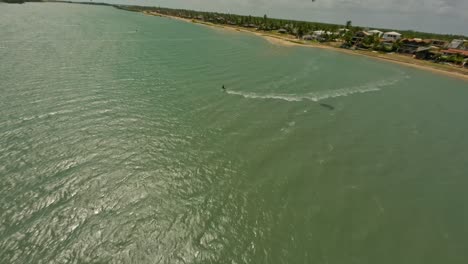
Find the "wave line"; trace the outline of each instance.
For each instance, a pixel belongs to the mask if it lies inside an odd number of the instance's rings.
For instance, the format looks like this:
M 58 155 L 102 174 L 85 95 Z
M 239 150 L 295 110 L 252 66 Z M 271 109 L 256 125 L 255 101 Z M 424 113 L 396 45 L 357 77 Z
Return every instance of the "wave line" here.
M 397 79 L 395 80 L 387 80 L 369 83 L 364 85 L 352 87 L 343 88 L 334 90 L 323 91 L 319 91 L 306 94 L 302 95 L 292 94 L 262 94 L 250 92 L 235 91 L 231 90 L 226 91 L 228 94 L 241 96 L 248 99 L 267 99 L 282 100 L 290 102 L 297 102 L 301 101 L 306 100 L 317 102 L 321 100 L 338 97 L 342 97 L 360 93 L 364 93 L 380 91 L 382 88 L 393 85 L 401 81 Z

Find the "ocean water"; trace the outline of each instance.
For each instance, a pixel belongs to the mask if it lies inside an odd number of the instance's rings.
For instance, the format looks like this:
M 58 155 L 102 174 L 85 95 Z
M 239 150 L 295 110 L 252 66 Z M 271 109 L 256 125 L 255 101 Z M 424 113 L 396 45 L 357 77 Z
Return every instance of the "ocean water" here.
M 0 263 L 52 263 L 230 263 L 417 264 L 468 264 L 468 121 L 468 83 L 389 63 L 317 49 L 279 46 L 249 34 L 227 31 L 105 7 L 59 4 L 0 5 Z

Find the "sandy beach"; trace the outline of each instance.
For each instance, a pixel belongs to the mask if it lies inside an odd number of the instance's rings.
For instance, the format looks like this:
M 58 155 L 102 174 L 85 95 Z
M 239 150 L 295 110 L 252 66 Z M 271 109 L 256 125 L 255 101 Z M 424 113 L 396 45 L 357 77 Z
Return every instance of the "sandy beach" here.
M 209 22 L 200 21 L 162 14 L 152 11 L 153 12 L 145 11 L 144 14 L 154 16 L 158 16 L 182 21 L 195 24 L 203 25 L 214 28 L 236 32 L 250 33 L 263 38 L 272 44 L 279 45 L 286 47 L 305 47 L 325 49 L 348 54 L 353 55 L 363 56 L 389 62 L 396 63 L 401 65 L 428 71 L 439 74 L 463 80 L 468 82 L 468 69 L 447 65 L 438 64 L 428 61 L 414 59 L 408 55 L 379 53 L 365 50 L 352 50 L 339 48 L 326 43 L 325 44 L 310 41 L 306 41 L 293 38 L 288 35 L 281 35 L 269 32 L 258 31 L 234 26 L 214 24 Z

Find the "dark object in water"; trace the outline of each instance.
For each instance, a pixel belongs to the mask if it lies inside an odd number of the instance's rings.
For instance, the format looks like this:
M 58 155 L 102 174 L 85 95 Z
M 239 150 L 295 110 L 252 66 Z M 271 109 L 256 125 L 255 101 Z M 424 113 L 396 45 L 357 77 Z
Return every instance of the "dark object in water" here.
M 225 91 L 226 91 L 226 89 L 224 85 L 222 85 L 222 90 Z
M 321 106 L 330 110 L 334 110 L 336 108 L 331 105 L 323 103 L 320 103 L 320 107 Z

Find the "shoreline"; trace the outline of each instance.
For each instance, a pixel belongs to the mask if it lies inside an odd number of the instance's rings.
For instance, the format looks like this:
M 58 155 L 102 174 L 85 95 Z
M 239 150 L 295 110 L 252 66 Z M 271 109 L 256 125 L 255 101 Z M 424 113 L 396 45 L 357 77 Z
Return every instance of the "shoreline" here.
M 461 68 L 454 68 L 453 66 L 436 64 L 432 62 L 422 60 L 418 60 L 408 56 L 397 54 L 388 54 L 362 50 L 350 50 L 337 47 L 330 45 L 300 40 L 281 35 L 277 35 L 270 32 L 256 31 L 235 26 L 214 24 L 209 22 L 200 21 L 162 14 L 152 11 L 144 11 L 140 13 L 150 16 L 157 16 L 170 19 L 173 19 L 189 23 L 203 25 L 208 27 L 237 32 L 248 33 L 261 37 L 272 44 L 287 47 L 301 47 L 325 49 L 351 55 L 361 56 L 389 62 L 409 67 L 432 72 L 437 74 L 455 78 L 466 81 L 468 81 L 468 70 Z

